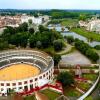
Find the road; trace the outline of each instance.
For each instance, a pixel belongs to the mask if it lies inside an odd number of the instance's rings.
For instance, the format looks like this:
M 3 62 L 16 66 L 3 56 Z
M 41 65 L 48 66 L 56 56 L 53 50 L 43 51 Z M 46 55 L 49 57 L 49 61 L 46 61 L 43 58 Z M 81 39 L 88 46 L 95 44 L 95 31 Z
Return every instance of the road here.
M 77 50 L 69 54 L 67 54 L 62 56 L 61 63 L 72 64 L 91 64 L 91 61 L 78 51 Z

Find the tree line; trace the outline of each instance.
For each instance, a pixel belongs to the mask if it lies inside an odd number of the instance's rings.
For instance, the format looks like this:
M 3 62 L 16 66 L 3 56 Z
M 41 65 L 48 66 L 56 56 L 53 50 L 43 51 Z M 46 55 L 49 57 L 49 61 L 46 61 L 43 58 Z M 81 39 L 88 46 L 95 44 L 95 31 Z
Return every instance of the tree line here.
M 83 41 L 78 39 L 75 39 L 71 36 L 65 36 L 64 38 L 66 39 L 69 44 L 71 44 L 75 45 L 76 48 L 83 54 L 89 58 L 93 61 L 96 62 L 99 58 L 99 56 L 93 48 Z M 96 48 L 98 48 L 97 45 Z
M 55 50 L 61 50 L 63 48 L 63 44 L 61 40 L 59 40 L 63 38 L 61 34 L 60 33 L 53 30 L 51 30 L 41 25 L 38 27 L 38 31 L 36 33 L 33 27 L 29 28 L 27 23 L 22 23 L 24 24 L 19 25 L 19 27 L 15 28 L 7 26 L 3 33 L 0 37 L 0 41 L 3 41 L 1 42 L 0 43 L 1 49 L 5 49 L 4 44 L 3 46 L 4 42 L 6 45 L 8 44 L 15 45 L 17 47 L 26 47 L 29 42 L 29 46 L 32 48 L 36 48 L 34 47 L 41 48 L 47 48 L 51 46 L 53 46 Z M 5 46 L 7 47 L 9 46 Z

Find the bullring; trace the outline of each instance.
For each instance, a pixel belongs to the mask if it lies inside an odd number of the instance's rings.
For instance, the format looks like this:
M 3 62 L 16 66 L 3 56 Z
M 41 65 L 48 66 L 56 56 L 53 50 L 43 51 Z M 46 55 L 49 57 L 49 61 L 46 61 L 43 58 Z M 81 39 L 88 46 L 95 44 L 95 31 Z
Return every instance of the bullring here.
M 0 53 L 0 94 L 3 95 L 1 94 L 7 95 L 7 91 L 8 92 L 13 89 L 16 92 L 22 92 L 26 90 L 29 91 L 34 88 L 43 86 L 44 85 L 52 81 L 53 77 L 54 68 L 54 64 L 53 60 L 50 56 L 43 52 L 34 50 L 12 50 L 10 51 L 5 51 Z M 41 80 L 41 84 L 40 82 Z

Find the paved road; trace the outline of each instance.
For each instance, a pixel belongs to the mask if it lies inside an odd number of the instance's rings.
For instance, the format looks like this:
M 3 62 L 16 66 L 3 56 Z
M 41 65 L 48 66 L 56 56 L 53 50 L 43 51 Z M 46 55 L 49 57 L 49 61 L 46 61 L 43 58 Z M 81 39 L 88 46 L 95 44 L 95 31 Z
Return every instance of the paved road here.
M 63 63 L 70 64 L 91 64 L 91 61 L 83 55 L 78 51 L 75 51 L 69 54 L 63 55 L 62 58 L 61 62 Z

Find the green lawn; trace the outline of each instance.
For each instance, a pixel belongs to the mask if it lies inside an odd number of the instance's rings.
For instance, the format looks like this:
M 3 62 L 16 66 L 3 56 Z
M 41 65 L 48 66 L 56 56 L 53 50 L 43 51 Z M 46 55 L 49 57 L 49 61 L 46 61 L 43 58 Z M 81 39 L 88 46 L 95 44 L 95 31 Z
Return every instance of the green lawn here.
M 97 77 L 97 74 L 83 74 L 83 78 L 90 79 L 88 80 L 95 81 Z
M 26 100 L 36 100 L 36 99 L 34 95 L 29 95 L 31 96 L 27 96 L 23 99 Z
M 88 96 L 88 97 L 83 100 L 93 100 L 92 96 Z
M 94 32 L 90 32 L 86 30 L 83 28 L 72 28 L 71 31 L 76 32 L 76 33 L 81 35 L 89 39 L 97 41 L 100 41 L 100 34 L 98 34 Z
M 88 85 L 90 84 L 85 82 L 80 82 L 78 85 L 80 89 L 87 90 L 92 86 Z
M 62 26 L 70 27 L 68 26 L 73 27 L 74 27 L 78 24 L 78 20 L 76 19 L 64 19 L 61 23 Z
M 53 46 L 43 49 L 40 49 L 46 52 L 51 54 L 55 54 L 55 50 L 54 50 Z
M 41 93 L 42 93 L 48 97 L 49 99 L 50 100 L 54 100 L 61 95 L 59 94 L 61 93 L 58 93 L 54 91 L 49 89 L 44 89 L 46 90 L 42 90 Z M 35 96 L 33 95 L 28 96 L 24 97 L 24 100 L 36 100 Z
M 49 22 L 49 24 L 61 24 L 62 26 L 71 27 L 75 27 L 78 23 L 78 19 L 65 18 L 61 19 L 54 19 Z
M 55 100 L 58 96 L 59 98 L 60 94 L 54 91 L 49 89 L 46 89 L 42 91 L 41 92 L 46 95 L 49 99 L 50 100 Z
M 64 89 L 64 95 L 68 97 L 78 97 L 82 95 L 81 93 L 74 88 L 68 87 L 70 88 L 67 87 L 65 88 Z

